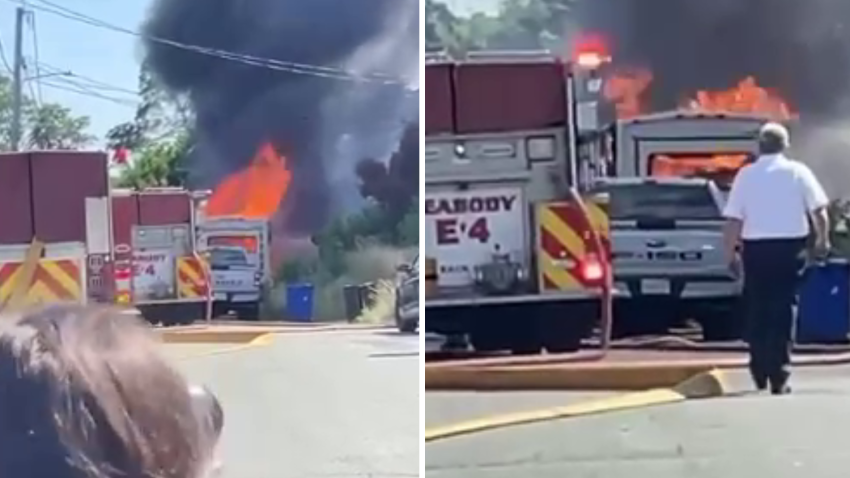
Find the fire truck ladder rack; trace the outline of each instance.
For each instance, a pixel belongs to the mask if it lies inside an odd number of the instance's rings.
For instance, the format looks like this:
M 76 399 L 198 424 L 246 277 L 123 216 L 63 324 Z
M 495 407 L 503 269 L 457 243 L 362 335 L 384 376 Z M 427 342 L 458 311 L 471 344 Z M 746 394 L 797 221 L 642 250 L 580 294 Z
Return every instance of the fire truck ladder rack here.
M 560 60 L 556 55 L 546 50 L 528 50 L 506 51 L 492 50 L 494 51 L 482 51 L 468 52 L 464 59 L 469 62 L 484 62 L 491 63 L 501 61 L 509 62 L 513 64 L 520 62 L 540 63 L 542 61 L 556 62 Z
M 437 52 L 429 52 L 425 54 L 425 64 L 431 63 L 435 63 L 446 62 L 453 60 L 451 56 L 448 52 L 444 51 Z

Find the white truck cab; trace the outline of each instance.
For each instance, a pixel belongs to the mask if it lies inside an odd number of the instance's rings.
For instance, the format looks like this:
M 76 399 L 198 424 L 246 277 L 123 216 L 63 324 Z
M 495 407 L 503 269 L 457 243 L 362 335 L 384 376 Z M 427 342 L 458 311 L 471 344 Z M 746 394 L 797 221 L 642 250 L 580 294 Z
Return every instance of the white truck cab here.
M 198 225 L 199 249 L 205 253 L 208 259 L 212 278 L 213 307 L 215 316 L 224 315 L 234 311 L 240 319 L 251 320 L 258 320 L 265 292 L 272 279 L 270 267 L 270 230 L 269 221 L 265 219 L 237 217 L 205 217 Z

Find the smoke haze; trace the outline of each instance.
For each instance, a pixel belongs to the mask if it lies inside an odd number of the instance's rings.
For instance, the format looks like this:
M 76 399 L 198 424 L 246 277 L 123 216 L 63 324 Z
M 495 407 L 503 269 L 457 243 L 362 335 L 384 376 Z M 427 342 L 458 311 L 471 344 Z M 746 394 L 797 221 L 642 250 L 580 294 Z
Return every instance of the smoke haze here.
M 145 34 L 185 44 L 285 62 L 330 67 L 336 70 L 304 73 L 303 68 L 256 66 L 170 46 L 156 41 L 146 41 L 146 60 L 160 81 L 171 91 L 188 95 L 197 119 L 196 146 L 190 159 L 190 179 L 194 186 L 214 187 L 222 177 L 247 165 L 262 142 L 270 140 L 286 158 L 293 175 L 285 206 L 278 218 L 290 233 L 311 233 L 322 227 L 341 204 L 351 204 L 358 187 L 354 169 L 361 156 L 385 158 L 395 149 L 407 120 L 418 73 L 418 4 L 412 0 L 362 0 L 357 2 L 332 0 L 157 0 L 145 25 Z M 369 82 L 350 76 L 340 80 L 339 69 L 368 77 Z
M 580 31 L 600 32 L 609 40 L 615 63 L 619 65 L 650 67 L 655 77 L 649 99 L 653 110 L 673 109 L 700 89 L 723 90 L 733 87 L 743 78 L 751 75 L 757 78 L 760 85 L 778 91 L 800 115 L 801 124 L 795 133 L 795 150 L 799 157 L 811 165 L 829 188 L 833 196 L 850 194 L 850 117 L 850 0 L 580 0 L 576 11 L 578 20 L 568 30 L 568 43 Z

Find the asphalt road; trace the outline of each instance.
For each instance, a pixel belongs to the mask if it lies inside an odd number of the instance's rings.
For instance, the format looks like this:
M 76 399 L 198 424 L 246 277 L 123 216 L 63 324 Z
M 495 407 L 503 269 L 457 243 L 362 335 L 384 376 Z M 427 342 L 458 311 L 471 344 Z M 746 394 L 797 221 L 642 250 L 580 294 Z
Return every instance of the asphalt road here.
M 438 441 L 426 445 L 426 473 L 429 478 L 511 478 L 519 476 L 541 478 L 627 478 L 638 477 L 669 478 L 750 478 L 760 476 L 779 478 L 829 478 L 846 476 L 850 467 L 850 368 L 797 370 L 794 394 L 783 397 L 749 394 L 712 400 L 698 401 L 527 425 Z M 500 395 L 493 400 L 479 396 L 472 399 L 480 405 L 511 411 L 532 408 L 537 405 L 563 404 L 555 394 Z M 446 406 L 444 397 L 427 401 L 426 415 L 432 424 L 452 420 L 440 418 L 457 412 L 460 405 Z M 472 418 L 481 412 L 464 413 L 463 419 Z M 560 395 L 564 400 L 574 400 L 579 397 Z
M 419 469 L 419 410 L 418 337 L 378 331 L 322 332 L 279 335 L 270 346 L 202 357 L 198 355 L 228 347 L 204 345 L 168 346 L 167 352 L 192 381 L 209 385 L 219 397 L 225 410 L 225 426 L 222 444 L 224 465 L 223 478 L 395 477 L 416 477 Z

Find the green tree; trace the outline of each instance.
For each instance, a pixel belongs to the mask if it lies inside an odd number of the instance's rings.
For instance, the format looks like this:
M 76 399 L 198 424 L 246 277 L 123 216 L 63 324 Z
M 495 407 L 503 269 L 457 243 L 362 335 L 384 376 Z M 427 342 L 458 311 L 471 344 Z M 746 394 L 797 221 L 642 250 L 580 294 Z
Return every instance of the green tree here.
M 31 98 L 24 96 L 22 108 L 22 133 L 20 146 L 24 148 L 45 149 L 76 149 L 88 146 L 95 138 L 87 132 L 90 125 L 90 119 L 86 116 L 77 116 L 68 108 L 55 103 L 37 103 Z M 6 151 L 11 149 L 12 123 L 13 118 L 12 83 L 10 78 L 0 75 L 0 151 Z
M 160 85 L 146 64 L 140 67 L 139 84 L 140 102 L 133 120 L 115 126 L 106 134 L 107 146 L 111 149 L 125 149 L 133 152 L 134 160 L 120 175 L 118 183 L 123 187 L 142 188 L 152 186 L 181 186 L 185 184 L 185 172 L 183 165 L 193 145 L 191 132 L 194 118 L 186 98 L 173 95 Z
M 185 183 L 185 171 L 181 166 L 191 147 L 191 143 L 187 134 L 183 134 L 175 137 L 165 138 L 158 141 L 147 143 L 136 152 L 136 157 L 132 164 L 127 165 L 119 175 L 118 186 L 139 189 L 147 187 L 180 186 Z
M 96 137 L 86 133 L 90 125 L 90 118 L 86 116 L 74 116 L 70 108 L 54 103 L 45 103 L 31 108 L 27 120 L 28 132 L 25 139 L 28 147 L 32 149 L 50 150 L 61 149 L 75 149 L 89 145 Z
M 545 49 L 559 53 L 563 48 L 562 38 L 577 0 L 503 0 L 498 11 L 494 14 L 476 13 L 466 17 L 456 16 L 445 4 L 431 0 L 426 1 L 426 38 L 432 50 L 441 49 L 457 55 L 476 50 Z

